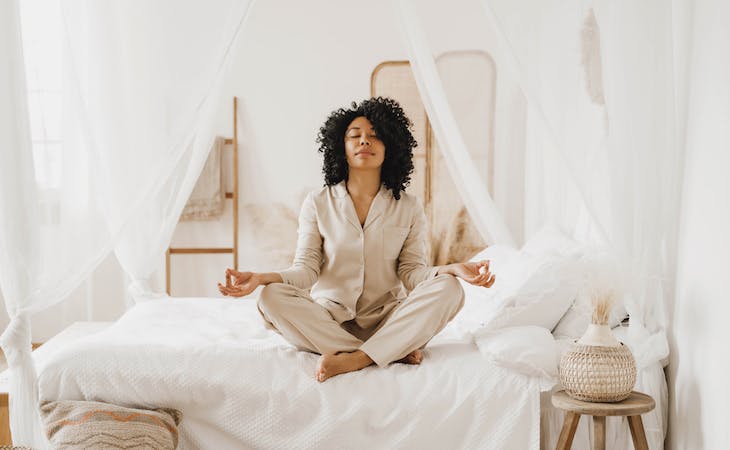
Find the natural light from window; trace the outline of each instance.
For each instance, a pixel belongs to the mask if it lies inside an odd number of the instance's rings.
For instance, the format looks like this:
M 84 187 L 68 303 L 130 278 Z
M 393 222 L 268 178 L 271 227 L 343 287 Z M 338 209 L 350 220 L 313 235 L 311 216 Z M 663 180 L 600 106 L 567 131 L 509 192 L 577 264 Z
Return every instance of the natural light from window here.
M 60 188 L 62 164 L 61 157 L 63 133 L 62 98 L 62 50 L 60 0 L 35 0 L 20 2 L 23 46 L 24 53 L 32 145 L 37 184 L 42 193 L 49 195 Z

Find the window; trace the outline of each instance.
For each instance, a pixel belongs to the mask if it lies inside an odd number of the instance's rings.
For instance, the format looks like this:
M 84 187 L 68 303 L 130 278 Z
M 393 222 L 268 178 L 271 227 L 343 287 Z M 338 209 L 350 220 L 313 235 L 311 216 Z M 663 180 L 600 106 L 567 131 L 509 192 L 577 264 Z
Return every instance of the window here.
M 62 48 L 60 0 L 34 0 L 20 2 L 20 7 L 30 123 L 33 153 L 37 184 L 42 195 L 46 194 L 43 198 L 52 199 L 60 188 L 62 164 L 61 158 L 62 142 Z

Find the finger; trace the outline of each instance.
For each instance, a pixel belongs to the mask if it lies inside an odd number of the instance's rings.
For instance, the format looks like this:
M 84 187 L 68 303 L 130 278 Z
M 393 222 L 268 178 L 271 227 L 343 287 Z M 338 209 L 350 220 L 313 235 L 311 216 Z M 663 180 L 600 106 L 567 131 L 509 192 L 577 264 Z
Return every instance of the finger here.
M 234 286 L 227 289 L 227 291 L 233 295 L 242 295 L 246 290 L 245 288 L 240 285 L 236 286 Z
M 493 275 L 492 275 L 489 280 L 485 283 L 484 287 L 488 288 L 492 286 L 493 286 L 494 283 L 496 279 L 497 278 Z
M 225 291 L 225 287 L 220 283 L 218 283 L 218 288 L 219 290 L 224 296 L 228 294 Z
M 471 284 L 476 285 L 481 285 L 481 283 L 485 281 L 484 275 L 477 275 L 477 276 L 469 278 L 465 278 L 465 282 L 466 281 Z
M 232 287 L 228 287 L 220 285 L 219 287 L 221 291 L 227 294 L 231 294 L 235 292 L 236 289 Z
M 230 288 L 227 287 L 222 285 L 219 282 L 219 289 L 224 295 L 228 295 L 230 292 Z
M 477 263 L 477 272 L 481 274 L 484 274 L 489 272 L 489 261 L 485 260 L 484 260 Z
M 226 274 L 226 287 L 231 287 L 232 285 L 231 279 L 231 275 L 229 271 L 227 271 Z
M 469 275 L 463 276 L 462 275 L 462 279 L 463 279 L 469 283 L 476 283 L 482 276 L 481 274 L 475 273 L 477 274 L 471 273 L 467 274 Z
M 486 274 L 481 275 L 481 277 L 479 281 L 479 286 L 483 286 L 488 282 L 491 275 L 489 272 L 484 273 Z

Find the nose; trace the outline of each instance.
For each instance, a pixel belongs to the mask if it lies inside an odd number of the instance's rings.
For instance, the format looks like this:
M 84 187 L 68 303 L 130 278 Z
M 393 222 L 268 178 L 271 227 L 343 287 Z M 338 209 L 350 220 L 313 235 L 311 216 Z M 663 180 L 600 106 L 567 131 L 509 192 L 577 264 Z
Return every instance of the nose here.
M 360 145 L 370 145 L 369 139 L 367 138 L 366 133 L 363 133 L 360 138 Z

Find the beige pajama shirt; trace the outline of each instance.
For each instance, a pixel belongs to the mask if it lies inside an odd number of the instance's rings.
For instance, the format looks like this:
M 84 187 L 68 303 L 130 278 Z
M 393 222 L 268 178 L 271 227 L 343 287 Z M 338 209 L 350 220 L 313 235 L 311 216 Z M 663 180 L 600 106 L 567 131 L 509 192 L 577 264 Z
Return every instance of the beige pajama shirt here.
M 413 350 L 421 348 L 455 316 L 463 305 L 464 293 L 457 279 L 450 275 L 436 276 L 437 268 L 426 265 L 426 221 L 423 209 L 418 199 L 402 191 L 400 200 L 395 200 L 390 190 L 382 186 L 372 203 L 364 225 L 360 225 L 353 203 L 343 182 L 308 194 L 300 212 L 297 249 L 291 268 L 279 272 L 284 282 L 270 284 L 264 288 L 259 298 L 258 306 L 263 318 L 297 348 L 322 354 L 361 349 L 381 367 L 405 356 Z

